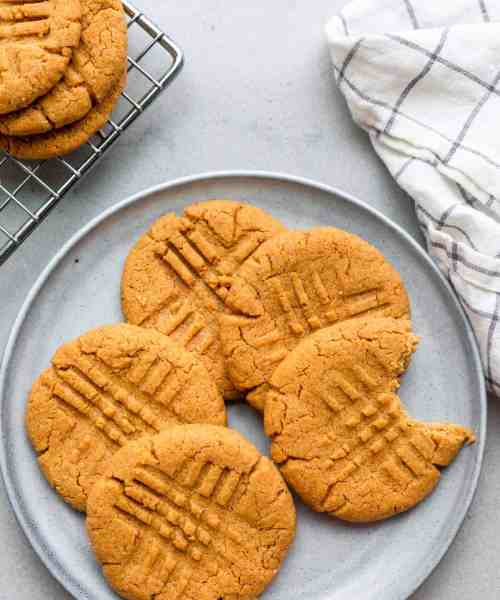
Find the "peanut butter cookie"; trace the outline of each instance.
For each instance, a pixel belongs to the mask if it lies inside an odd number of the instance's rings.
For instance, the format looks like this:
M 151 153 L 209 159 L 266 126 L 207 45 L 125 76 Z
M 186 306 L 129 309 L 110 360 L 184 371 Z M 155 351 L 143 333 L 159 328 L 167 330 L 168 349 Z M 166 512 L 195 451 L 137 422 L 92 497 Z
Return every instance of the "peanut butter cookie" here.
M 126 260 L 122 282 L 122 307 L 126 320 L 134 324 L 156 329 L 180 342 L 186 347 L 202 356 L 226 400 L 239 396 L 227 374 L 220 344 L 218 315 L 227 310 L 224 303 L 231 278 L 243 262 L 255 252 L 262 243 L 286 229 L 280 223 L 258 208 L 236 202 L 215 200 L 193 205 L 185 210 L 183 217 L 169 214 L 159 219 L 138 242 Z
M 399 275 L 378 250 L 357 236 L 335 228 L 319 228 L 306 232 L 289 232 L 280 235 L 262 245 L 234 276 L 225 299 L 226 306 L 236 314 L 232 316 L 225 315 L 220 318 L 221 339 L 228 371 L 235 386 L 241 390 L 253 390 L 246 399 L 255 407 L 262 411 L 266 384 L 275 369 L 301 341 L 315 331 L 341 321 L 358 317 L 392 316 L 408 318 L 410 313 L 409 300 Z
M 399 386 L 399 377 L 406 369 L 418 341 L 411 333 L 409 321 L 383 318 L 351 321 L 319 331 L 301 343 L 280 365 L 271 378 L 265 405 L 265 428 L 272 441 L 271 453 L 286 480 L 313 509 L 349 521 L 367 522 L 384 519 L 411 508 L 426 497 L 435 487 L 440 477 L 439 467 L 448 466 L 463 445 L 474 441 L 474 433 L 464 428 L 449 424 L 426 424 L 410 419 L 395 392 Z
M 88 503 L 87 528 L 93 548 L 109 583 L 120 595 L 130 600 L 251 600 L 259 596 L 276 574 L 293 540 L 295 528 L 295 510 L 291 496 L 277 468 L 237 432 L 214 426 L 189 425 L 172 427 L 157 435 L 132 442 L 115 454 L 104 476 L 93 488 Z
M 39 463 L 47 479 L 64 499 L 78 510 L 84 511 L 89 490 L 104 471 L 105 465 L 114 452 L 130 440 L 160 431 L 167 425 L 183 423 L 206 423 L 224 425 L 226 421 L 224 403 L 203 364 L 192 354 L 185 351 L 170 339 L 154 331 L 149 331 L 129 325 L 122 324 L 96 329 L 61 347 L 54 355 L 51 367 L 42 374 L 32 388 L 27 409 L 26 421 L 29 437 L 38 454 Z
M 75 122 L 83 118 L 95 104 L 102 102 L 121 79 L 127 55 L 127 32 L 121 0 L 81 0 L 82 12 L 82 31 L 79 46 L 73 50 L 72 62 L 66 70 L 64 78 L 47 94 L 28 107 L 0 118 L 0 133 L 11 136 L 25 136 L 45 133 Z
M 8 113 L 27 106 L 54 87 L 63 76 L 72 56 L 72 51 L 79 43 L 81 31 L 81 9 L 79 0 L 45 0 L 34 2 L 23 0 L 0 0 L 0 71 L 2 75 L 0 82 L 0 114 Z
M 127 76 L 125 72 L 121 79 L 107 98 L 93 107 L 84 118 L 74 123 L 44 134 L 22 137 L 8 136 L 0 134 L 0 147 L 14 156 L 21 159 L 45 159 L 57 156 L 63 156 L 77 149 L 84 144 L 100 129 L 106 124 L 126 84 Z

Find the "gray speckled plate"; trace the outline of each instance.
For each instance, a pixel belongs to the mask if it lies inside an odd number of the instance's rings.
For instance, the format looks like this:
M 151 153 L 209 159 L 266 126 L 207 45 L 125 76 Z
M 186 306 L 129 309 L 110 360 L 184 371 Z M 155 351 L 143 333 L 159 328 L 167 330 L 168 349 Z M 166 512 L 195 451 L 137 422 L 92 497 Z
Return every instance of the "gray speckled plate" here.
M 93 558 L 85 534 L 83 517 L 66 506 L 44 481 L 25 434 L 23 421 L 26 399 L 31 383 L 48 364 L 52 353 L 62 343 L 95 326 L 120 320 L 119 287 L 122 264 L 132 244 L 158 216 L 168 211 L 179 211 L 192 202 L 218 197 L 237 198 L 259 205 L 295 229 L 329 224 L 353 231 L 377 246 L 400 270 L 412 299 L 415 330 L 424 338 L 402 385 L 401 396 L 415 417 L 427 420 L 456 422 L 474 429 L 478 438 L 477 444 L 462 451 L 456 461 L 446 471 L 434 494 L 412 511 L 382 523 L 368 526 L 351 526 L 314 514 L 298 501 L 298 529 L 296 542 L 281 572 L 264 597 L 268 600 L 400 600 L 409 596 L 429 574 L 452 542 L 471 502 L 478 481 L 485 440 L 486 400 L 478 353 L 468 322 L 444 279 L 420 247 L 410 237 L 384 217 L 354 199 L 326 186 L 285 176 L 256 173 L 229 173 L 200 176 L 167 184 L 134 197 L 114 207 L 89 224 L 64 247 L 46 269 L 26 301 L 11 334 L 0 375 L 1 421 L 1 464 L 8 494 L 18 519 L 32 545 L 55 577 L 78 599 L 107 600 L 116 598 L 106 585 Z M 263 452 L 268 448 L 258 415 L 246 406 L 230 408 L 230 424 L 248 436 Z

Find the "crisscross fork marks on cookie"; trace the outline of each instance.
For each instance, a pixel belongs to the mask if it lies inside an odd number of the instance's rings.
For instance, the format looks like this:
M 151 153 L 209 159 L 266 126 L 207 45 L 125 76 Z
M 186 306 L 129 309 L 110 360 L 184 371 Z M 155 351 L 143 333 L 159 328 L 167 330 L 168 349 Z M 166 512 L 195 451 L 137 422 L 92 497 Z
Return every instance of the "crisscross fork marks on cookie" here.
M 209 524 L 218 522 L 215 510 L 217 506 L 223 509 L 229 506 L 238 493 L 240 486 L 244 485 L 245 477 L 237 472 L 229 469 L 224 469 L 212 463 L 195 460 L 189 460 L 183 466 L 178 475 L 178 481 L 168 477 L 168 484 L 181 489 L 184 494 L 191 495 L 195 493 L 204 498 L 206 502 L 213 504 L 214 510 L 208 511 L 206 518 Z M 158 489 L 163 493 L 168 493 L 162 489 L 161 477 L 166 479 L 166 475 L 157 470 L 156 472 Z M 167 484 L 164 480 L 163 487 Z
M 226 536 L 243 546 L 244 541 L 240 535 L 235 539 L 234 532 L 227 524 L 222 527 L 222 522 L 215 512 L 192 493 L 188 495 L 179 490 L 164 474 L 152 467 L 144 467 L 135 469 L 134 481 L 123 485 L 123 494 L 116 501 L 115 508 L 154 530 L 162 539 L 167 540 L 177 551 L 186 555 L 193 561 L 198 562 L 204 557 L 212 560 L 217 557 L 230 563 L 232 558 L 226 555 L 226 544 L 214 544 L 214 537 L 222 539 Z
M 59 380 L 53 385 L 50 383 L 47 387 L 52 390 L 54 396 L 59 402 L 80 414 L 88 418 L 90 422 L 108 438 L 111 442 L 120 446 L 124 445 L 127 440 L 126 435 L 98 408 L 91 403 L 86 397 L 82 395 L 75 389 Z
M 161 430 L 161 424 L 157 417 L 147 405 L 148 399 L 139 397 L 139 390 L 129 390 L 118 377 L 109 375 L 103 368 L 103 363 L 86 357 L 77 357 L 70 371 L 79 374 L 80 379 L 94 387 L 95 391 L 108 400 L 110 416 L 114 410 L 118 416 L 129 421 L 126 433 L 133 434 L 138 430 L 144 432 L 153 432 Z
M 154 494 L 135 484 L 125 486 L 123 495 L 119 496 L 115 502 L 115 508 L 154 530 L 162 538 L 170 542 L 177 551 L 188 554 L 192 557 L 197 556 L 201 557 L 200 551 L 187 539 L 178 523 L 180 517 L 178 512 L 170 508 L 166 501 L 160 499 Z
M 29 1 L 25 2 L 21 0 L 0 0 L 0 39 L 11 38 L 35 35 L 40 36 L 48 34 L 50 30 L 50 18 L 52 14 L 52 9 L 50 1 Z
M 302 323 L 296 320 L 295 311 L 285 290 L 292 289 L 301 313 L 301 319 L 312 332 L 330 324 L 343 321 L 366 313 L 370 311 L 384 308 L 388 303 L 379 300 L 380 286 L 372 286 L 350 293 L 339 289 L 327 291 L 319 273 L 313 269 L 307 277 L 294 272 L 289 275 L 277 276 L 271 280 L 275 292 L 284 311 L 290 319 L 289 325 L 291 332 L 297 335 L 302 335 L 305 331 Z M 334 298 L 329 297 L 334 293 Z
M 227 516 L 235 520 L 236 525 L 243 525 L 255 530 L 255 525 L 241 515 L 237 515 L 231 509 L 237 502 L 246 489 L 249 475 L 242 475 L 230 469 L 223 469 L 213 464 L 195 460 L 185 463 L 179 473 L 179 483 L 184 493 L 197 495 L 207 506 L 208 511 L 206 515 L 207 522 L 217 528 L 221 518 L 225 521 Z M 225 533 L 236 543 L 243 546 L 245 541 L 238 532 L 236 527 L 226 526 Z M 177 484 L 172 480 L 173 485 Z M 217 516 L 223 514 L 223 517 Z
M 102 393 L 98 387 L 80 371 L 75 367 L 67 369 L 56 369 L 57 374 L 69 388 L 76 392 L 83 398 L 100 410 L 104 417 L 114 422 L 126 436 L 135 433 L 136 429 L 129 419 L 128 411 L 123 407 L 116 403 L 106 394 Z
M 255 531 L 255 525 L 247 521 L 243 516 L 235 514 L 231 509 L 232 505 L 246 489 L 247 481 L 245 476 L 227 468 L 223 469 L 214 464 L 191 460 L 185 463 L 178 473 L 175 479 L 155 468 L 148 466 L 136 470 L 134 479 L 161 497 L 168 499 L 176 506 L 178 511 L 184 511 L 184 517 L 192 522 L 186 524 L 187 529 L 186 534 L 196 530 L 200 542 L 207 547 L 210 543 L 210 537 L 212 533 L 222 528 L 224 534 L 241 547 L 245 545 L 244 537 L 237 529 L 242 525 Z M 192 524 L 193 519 L 196 525 Z
M 295 272 L 290 274 L 273 277 L 270 281 L 271 288 L 285 314 L 288 328 L 294 336 L 300 337 L 326 326 L 360 316 L 368 312 L 381 310 L 389 304 L 379 300 L 378 294 L 379 288 L 370 287 L 352 294 L 342 294 L 332 300 L 317 270 L 312 270 L 306 282 L 304 277 Z M 279 325 L 254 342 L 256 348 L 272 346 L 271 350 L 263 355 L 263 362 L 271 365 L 283 360 L 289 352 L 283 347 L 274 347 L 286 339 L 286 333 Z M 291 302 L 296 298 L 297 309 Z M 289 295 L 287 289 L 293 290 L 293 296 Z
M 82 372 L 98 387 L 106 391 L 119 403 L 131 413 L 140 419 L 146 427 L 158 431 L 163 427 L 159 419 L 149 407 L 154 393 L 155 404 L 160 405 L 174 423 L 182 419 L 169 407 L 183 384 L 176 376 L 175 368 L 169 368 L 160 362 L 151 365 L 142 382 L 138 385 L 114 374 L 106 363 L 94 356 L 87 355 L 83 357 L 76 357 L 75 362 Z M 125 376 L 134 368 L 134 362 Z
M 423 444 L 415 445 L 404 435 L 408 428 L 402 412 L 399 399 L 395 394 L 379 392 L 373 400 L 373 390 L 378 387 L 377 374 L 357 364 L 352 370 L 342 372 L 334 369 L 329 372 L 328 376 L 336 390 L 341 390 L 341 397 L 332 390 L 328 390 L 320 396 L 335 415 L 334 419 L 345 427 L 349 436 L 349 441 L 338 447 L 332 454 L 331 458 L 338 462 L 329 488 L 323 502 L 324 510 L 333 511 L 338 510 L 347 500 L 335 492 L 336 485 L 352 476 L 364 463 L 385 449 L 391 453 L 381 466 L 381 470 L 401 484 L 407 485 L 411 480 L 425 473 L 427 469 L 426 457 L 422 452 Z
M 83 357 L 75 357 L 72 366 L 66 369 L 55 368 L 54 372 L 58 379 L 54 389 L 55 396 L 60 400 L 88 418 L 93 424 L 115 443 L 119 445 L 124 445 L 130 437 L 137 433 L 161 430 L 161 423 L 154 413 L 140 400 L 128 390 L 113 381 L 97 367 L 93 360 Z M 139 423 L 140 429 L 136 429 Z
M 177 276 L 188 288 L 192 289 L 196 283 L 201 282 L 222 304 L 228 293 L 227 286 L 230 282 L 230 274 L 240 265 L 260 246 L 263 241 L 257 233 L 248 234 L 240 240 L 233 251 L 226 254 L 224 258 L 217 262 L 221 253 L 213 246 L 199 232 L 195 235 L 178 231 L 165 242 L 157 242 L 156 246 L 157 252 L 168 266 L 174 271 Z
M 344 425 L 351 430 L 350 440 L 333 454 L 332 458 L 340 463 L 323 502 L 324 509 L 332 512 L 340 509 L 348 501 L 336 492 L 336 485 L 352 476 L 362 465 L 383 451 L 387 454 L 379 469 L 401 485 L 406 485 L 426 472 L 428 468 L 429 448 L 423 443 L 423 439 L 418 442 L 413 441 L 413 433 L 408 434 L 408 427 L 400 406 L 400 400 L 396 395 L 389 393 L 382 393 L 377 396 L 376 403 L 364 400 L 359 391 L 350 384 L 350 396 L 357 412 L 344 419 Z M 348 381 L 344 377 L 343 386 Z
M 427 464 L 424 457 L 416 448 L 411 439 L 397 439 L 403 437 L 403 431 L 394 431 L 392 435 L 392 441 L 386 441 L 385 436 L 378 436 L 371 444 L 367 450 L 363 448 L 350 458 L 346 463 L 335 475 L 333 481 L 330 485 L 323 501 L 323 509 L 331 513 L 340 509 L 348 502 L 345 497 L 337 492 L 336 486 L 350 477 L 369 459 L 370 455 L 379 454 L 386 446 L 389 450 L 388 455 L 384 460 L 379 469 L 398 484 L 405 487 L 427 471 Z M 397 440 L 405 444 L 395 447 L 390 445 Z
M 157 469 L 150 466 L 136 469 L 134 479 L 162 498 L 168 498 L 175 506 L 171 521 L 175 524 L 179 524 L 179 519 L 183 519 L 183 530 L 186 535 L 193 536 L 195 531 L 199 540 L 203 545 L 208 546 L 211 540 L 211 535 L 208 529 L 217 530 L 221 527 L 221 520 L 216 511 L 212 509 L 192 492 L 186 489 Z

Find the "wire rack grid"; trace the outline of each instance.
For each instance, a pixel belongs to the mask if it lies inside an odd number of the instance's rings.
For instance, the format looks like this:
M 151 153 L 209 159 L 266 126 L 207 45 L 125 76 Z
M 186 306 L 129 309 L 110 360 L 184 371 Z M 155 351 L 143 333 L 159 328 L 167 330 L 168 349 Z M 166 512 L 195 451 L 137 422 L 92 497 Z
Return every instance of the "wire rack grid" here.
M 179 47 L 145 15 L 127 2 L 123 2 L 129 29 L 128 84 L 107 124 L 82 147 L 68 156 L 40 161 L 21 161 L 3 152 L 0 153 L 0 267 L 11 256 L 40 224 L 70 189 L 83 178 L 118 139 L 125 130 L 132 124 L 172 81 L 182 68 L 183 54 Z

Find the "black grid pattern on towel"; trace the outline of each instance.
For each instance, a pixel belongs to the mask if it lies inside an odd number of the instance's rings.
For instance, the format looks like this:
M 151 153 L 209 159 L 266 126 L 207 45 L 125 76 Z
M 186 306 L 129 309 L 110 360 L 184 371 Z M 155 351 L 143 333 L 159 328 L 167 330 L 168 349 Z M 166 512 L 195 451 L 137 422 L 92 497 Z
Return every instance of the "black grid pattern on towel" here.
M 467 68 L 446 58 L 442 52 L 451 29 L 444 29 L 435 49 L 431 50 L 402 35 L 386 34 L 386 38 L 411 50 L 428 59 L 422 68 L 409 80 L 396 98 L 389 102 L 368 92 L 357 80 L 353 62 L 359 52 L 364 50 L 364 43 L 368 37 L 359 39 L 348 53 L 342 65 L 334 65 L 338 85 L 365 102 L 383 109 L 388 115 L 385 126 L 370 126 L 371 134 L 377 140 L 391 134 L 399 119 L 405 119 L 439 137 L 446 142 L 440 155 L 428 148 L 431 158 L 408 157 L 393 175 L 398 182 L 414 161 L 423 161 L 435 167 L 451 163 L 458 150 L 480 158 L 496 169 L 500 169 L 500 164 L 467 142 L 468 133 L 488 101 L 495 96 L 500 97 L 500 71 L 491 82 Z M 404 102 L 437 63 L 451 73 L 467 79 L 478 87 L 477 102 L 469 114 L 464 115 L 464 120 L 455 138 L 439 130 L 439 124 L 425 123 L 420 115 L 411 114 Z M 416 201 L 417 218 L 428 243 L 429 250 L 436 258 L 450 269 L 450 279 L 461 271 L 474 272 L 481 276 L 500 281 L 500 270 L 486 266 L 480 260 L 474 261 L 474 253 L 480 253 L 470 233 L 452 221 L 451 217 L 460 204 L 451 206 L 441 214 L 432 214 L 429 209 L 422 206 Z M 495 373 L 493 356 L 500 332 L 500 293 L 490 292 L 487 301 L 475 307 L 455 285 L 455 290 L 467 313 L 475 319 L 480 319 L 487 333 L 482 342 L 485 359 L 485 378 L 492 391 L 500 396 L 500 372 Z M 466 204 L 487 212 L 497 200 L 491 195 L 486 203 L 471 196 L 457 183 L 460 196 Z M 419 29 L 419 4 L 414 0 L 400 0 L 408 16 L 409 29 Z M 478 15 L 484 23 L 492 21 L 487 0 L 477 0 Z M 445 243 L 432 238 L 431 231 L 453 232 L 457 240 Z M 344 33 L 349 36 L 350 24 L 344 13 L 341 17 Z

